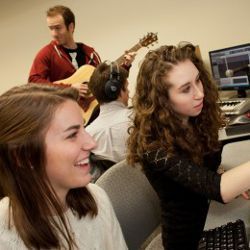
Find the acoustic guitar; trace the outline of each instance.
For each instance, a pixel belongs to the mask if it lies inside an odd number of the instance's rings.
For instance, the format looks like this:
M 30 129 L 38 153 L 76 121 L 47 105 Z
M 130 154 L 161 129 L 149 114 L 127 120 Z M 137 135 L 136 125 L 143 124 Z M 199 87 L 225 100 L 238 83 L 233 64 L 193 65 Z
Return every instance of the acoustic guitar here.
M 71 84 L 73 85 L 80 82 L 83 83 L 88 83 L 92 74 L 94 73 L 95 67 L 91 65 L 86 64 L 77 69 L 77 70 L 74 74 L 69 77 L 65 79 L 59 80 L 53 83 L 67 84 Z M 85 126 L 89 121 L 93 113 L 94 109 L 98 106 L 98 102 L 97 101 L 91 93 L 83 100 L 80 100 L 80 105 L 82 109 L 82 113 Z M 128 50 L 126 51 L 131 52 L 135 52 L 139 50 L 139 49 L 143 47 L 147 47 L 152 44 L 158 40 L 157 33 L 154 33 L 150 32 L 145 36 L 136 44 Z M 118 59 L 114 60 L 120 65 L 124 62 L 124 55 L 126 54 L 122 54 Z

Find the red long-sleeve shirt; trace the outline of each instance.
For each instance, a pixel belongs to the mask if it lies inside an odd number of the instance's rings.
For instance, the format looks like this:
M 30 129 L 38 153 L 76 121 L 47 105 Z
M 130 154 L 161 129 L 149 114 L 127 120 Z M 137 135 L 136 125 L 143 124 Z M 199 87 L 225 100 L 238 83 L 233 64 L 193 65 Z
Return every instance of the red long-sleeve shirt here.
M 50 83 L 70 77 L 76 70 L 67 55 L 63 48 L 54 41 L 53 41 L 41 49 L 36 56 L 33 62 L 29 75 L 28 82 L 37 83 Z M 101 61 L 99 56 L 97 52 L 93 48 L 81 43 L 80 46 L 85 56 L 85 63 L 92 65 L 96 67 Z

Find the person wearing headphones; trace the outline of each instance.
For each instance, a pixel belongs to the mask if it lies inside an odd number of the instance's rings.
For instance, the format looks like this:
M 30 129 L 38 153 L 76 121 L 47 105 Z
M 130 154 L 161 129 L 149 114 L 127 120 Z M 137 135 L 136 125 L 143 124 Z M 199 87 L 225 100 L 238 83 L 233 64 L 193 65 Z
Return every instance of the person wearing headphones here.
M 126 142 L 128 135 L 128 129 L 130 122 L 131 109 L 128 108 L 129 91 L 128 88 L 128 72 L 122 67 L 115 62 L 108 63 L 104 62 L 97 67 L 90 78 L 89 87 L 92 93 L 100 104 L 100 113 L 96 120 L 86 127 L 86 131 L 97 141 L 97 147 L 91 151 L 96 155 L 116 163 L 126 158 Z

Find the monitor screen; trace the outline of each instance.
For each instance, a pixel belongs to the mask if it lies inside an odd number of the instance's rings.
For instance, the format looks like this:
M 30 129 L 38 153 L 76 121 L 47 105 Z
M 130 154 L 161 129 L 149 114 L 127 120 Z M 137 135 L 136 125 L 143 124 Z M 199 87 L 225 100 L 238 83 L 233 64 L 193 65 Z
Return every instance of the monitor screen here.
M 250 72 L 250 43 L 244 44 L 236 46 L 215 50 L 209 52 L 210 62 L 211 64 L 212 74 L 220 90 L 234 90 L 243 91 L 250 88 L 249 78 Z

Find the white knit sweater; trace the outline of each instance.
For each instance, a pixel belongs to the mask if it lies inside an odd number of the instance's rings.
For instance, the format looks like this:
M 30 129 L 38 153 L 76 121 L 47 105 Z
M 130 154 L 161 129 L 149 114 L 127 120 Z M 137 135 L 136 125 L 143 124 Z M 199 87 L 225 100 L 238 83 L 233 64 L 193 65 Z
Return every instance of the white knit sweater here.
M 89 184 L 88 187 L 91 192 L 95 198 L 98 208 L 98 214 L 96 217 L 92 218 L 89 216 L 84 217 L 79 220 L 69 209 L 66 213 L 66 215 L 71 225 L 72 231 L 74 235 L 76 242 L 80 250 L 118 250 L 128 249 L 125 242 L 122 234 L 121 229 L 116 217 L 109 199 L 106 194 L 104 190 L 94 184 Z M 18 235 L 13 225 L 9 230 L 8 227 L 8 214 L 9 198 L 5 196 L 0 202 L 0 250 L 27 250 L 27 249 Z

